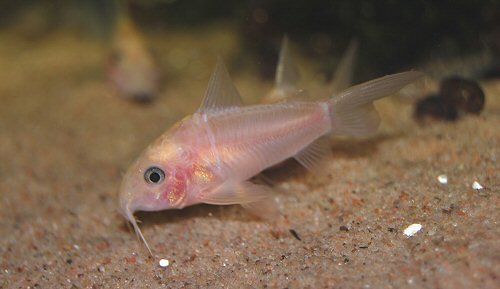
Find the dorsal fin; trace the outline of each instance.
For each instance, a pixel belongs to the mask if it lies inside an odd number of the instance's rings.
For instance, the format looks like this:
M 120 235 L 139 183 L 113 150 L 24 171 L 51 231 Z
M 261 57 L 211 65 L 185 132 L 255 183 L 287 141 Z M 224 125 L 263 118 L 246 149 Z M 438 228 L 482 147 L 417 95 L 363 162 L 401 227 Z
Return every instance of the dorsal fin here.
M 293 60 L 289 46 L 289 41 L 287 36 L 285 35 L 282 41 L 281 49 L 280 50 L 279 59 L 276 71 L 275 80 L 276 87 L 279 89 L 287 88 L 291 87 L 295 88 L 300 79 L 300 74 L 298 68 Z
M 240 106 L 242 103 L 241 96 L 234 85 L 224 64 L 222 57 L 218 55 L 215 69 L 211 76 L 205 96 L 201 105 L 198 111 L 212 111 L 227 107 Z
M 353 38 L 350 42 L 339 63 L 336 69 L 332 80 L 330 84 L 333 94 L 338 93 L 352 86 L 352 76 L 355 64 L 356 56 L 358 48 L 358 43 L 357 39 Z

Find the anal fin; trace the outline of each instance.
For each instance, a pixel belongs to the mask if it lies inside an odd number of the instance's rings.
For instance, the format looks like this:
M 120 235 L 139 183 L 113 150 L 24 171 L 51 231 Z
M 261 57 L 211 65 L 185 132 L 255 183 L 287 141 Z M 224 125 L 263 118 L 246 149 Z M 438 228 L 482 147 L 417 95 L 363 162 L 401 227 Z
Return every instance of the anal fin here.
M 320 170 L 321 166 L 325 160 L 329 159 L 331 155 L 330 144 L 328 137 L 321 137 L 302 150 L 296 155 L 294 157 L 299 163 L 307 169 L 311 171 L 315 171 L 316 172 Z

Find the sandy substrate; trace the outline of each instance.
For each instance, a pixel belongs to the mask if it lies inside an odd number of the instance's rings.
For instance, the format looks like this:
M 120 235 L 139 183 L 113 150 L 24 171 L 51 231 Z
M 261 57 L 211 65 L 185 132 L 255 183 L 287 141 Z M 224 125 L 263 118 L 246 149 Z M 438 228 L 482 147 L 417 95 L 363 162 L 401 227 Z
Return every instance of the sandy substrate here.
M 282 211 L 301 240 L 287 233 L 281 235 L 237 206 L 197 206 L 178 211 L 139 214 L 142 229 L 156 256 L 152 259 L 118 212 L 117 192 L 123 171 L 145 146 L 178 119 L 195 110 L 202 97 L 218 49 L 229 55 L 237 54 L 238 44 L 228 35 L 202 33 L 192 36 L 168 34 L 154 46 L 164 72 L 163 93 L 154 105 L 137 105 L 117 97 L 104 79 L 105 45 L 66 34 L 58 34 L 33 42 L 24 41 L 7 34 L 0 35 L 0 288 L 500 288 L 500 282 L 500 165 L 500 82 L 483 83 L 487 96 L 487 105 L 480 117 L 467 117 L 455 123 L 436 123 L 419 127 L 411 117 L 412 103 L 394 98 L 377 103 L 385 122 L 377 135 L 367 140 L 339 140 L 332 142 L 333 158 L 325 166 L 323 175 L 310 174 L 291 165 L 270 174 Z M 244 97 L 251 100 L 267 92 L 271 84 L 262 82 L 241 67 L 234 78 Z M 415 222 L 424 227 L 410 239 L 402 231 Z M 448 176 L 448 185 L 441 185 L 436 178 L 443 173 Z M 169 259 L 169 267 L 161 268 L 158 263 L 160 258 Z M 471 188 L 475 180 L 486 188 L 478 191 Z M 216 42 L 205 41 L 211 37 L 219 37 Z M 189 62 L 176 61 L 183 57 Z

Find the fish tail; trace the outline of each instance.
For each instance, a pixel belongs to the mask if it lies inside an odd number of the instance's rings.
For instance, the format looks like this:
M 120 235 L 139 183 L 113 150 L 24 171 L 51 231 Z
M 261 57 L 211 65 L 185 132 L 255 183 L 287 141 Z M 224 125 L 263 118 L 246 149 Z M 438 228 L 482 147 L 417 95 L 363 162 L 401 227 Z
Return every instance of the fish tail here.
M 328 103 L 332 126 L 332 133 L 336 135 L 355 136 L 366 136 L 374 133 L 377 129 L 380 123 L 380 118 L 373 104 L 373 102 L 384 97 L 395 93 L 408 84 L 423 76 L 421 72 L 409 71 L 390 75 L 373 80 L 350 88 L 340 93 L 333 96 Z

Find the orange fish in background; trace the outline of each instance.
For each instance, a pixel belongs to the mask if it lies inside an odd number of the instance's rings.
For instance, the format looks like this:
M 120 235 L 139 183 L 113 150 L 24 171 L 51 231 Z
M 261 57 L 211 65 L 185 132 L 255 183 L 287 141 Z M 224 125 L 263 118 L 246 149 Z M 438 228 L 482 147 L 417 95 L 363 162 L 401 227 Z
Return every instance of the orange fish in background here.
M 108 77 L 120 95 L 128 99 L 140 102 L 148 102 L 154 99 L 158 92 L 159 80 L 159 74 L 155 63 L 142 38 L 134 24 L 125 12 L 121 14 L 116 23 L 112 48 L 109 61 L 108 72 Z
M 270 220 L 276 220 L 280 214 L 270 189 L 265 186 L 252 183 L 249 179 L 266 169 L 293 157 L 306 168 L 315 169 L 320 161 L 328 158 L 329 145 L 323 136 L 333 135 L 364 136 L 373 133 L 379 125 L 379 117 L 373 105 L 373 101 L 394 93 L 423 75 L 418 72 L 405 72 L 387 76 L 352 87 L 328 99 L 313 102 L 293 101 L 259 105 L 243 106 L 238 91 L 234 86 L 220 58 L 210 81 L 205 97 L 199 110 L 192 115 L 186 117 L 168 130 L 149 146 L 129 168 L 123 178 L 119 195 L 119 202 L 122 214 L 130 222 L 151 253 L 150 248 L 140 230 L 133 215 L 137 211 L 156 211 L 168 209 L 179 209 L 201 203 L 222 205 L 239 204 L 254 214 Z

